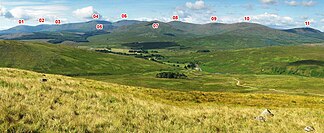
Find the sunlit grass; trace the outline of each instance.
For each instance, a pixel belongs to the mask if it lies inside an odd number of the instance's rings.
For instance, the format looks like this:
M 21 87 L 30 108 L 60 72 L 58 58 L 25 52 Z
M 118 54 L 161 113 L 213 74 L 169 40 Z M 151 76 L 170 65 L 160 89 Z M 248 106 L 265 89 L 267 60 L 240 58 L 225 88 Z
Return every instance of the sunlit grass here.
M 140 87 L 133 87 L 84 79 L 78 79 L 55 75 L 47 75 L 44 77 L 43 74 L 13 69 L 0 69 L 0 131 L 19 132 L 132 132 L 275 132 L 302 132 L 305 126 L 313 126 L 317 132 L 323 132 L 324 114 L 324 101 L 323 97 L 313 96 L 300 96 L 281 94 L 249 94 L 225 92 L 200 92 L 194 91 L 184 92 L 144 88 Z M 265 122 L 256 121 L 253 117 L 257 116 L 266 108 L 270 108 L 275 115 L 273 118 L 267 118 Z M 41 82 L 42 77 L 48 79 L 48 82 Z

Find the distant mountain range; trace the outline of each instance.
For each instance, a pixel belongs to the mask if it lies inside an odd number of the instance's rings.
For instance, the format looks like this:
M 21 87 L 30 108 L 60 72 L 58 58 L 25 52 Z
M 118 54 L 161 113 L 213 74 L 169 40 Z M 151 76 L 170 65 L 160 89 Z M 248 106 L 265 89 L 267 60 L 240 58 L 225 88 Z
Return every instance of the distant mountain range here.
M 324 33 L 318 30 L 310 28 L 299 28 L 283 30 L 274 29 L 259 24 L 251 23 L 244 23 L 224 24 L 220 23 L 198 24 L 187 23 L 178 21 L 169 22 L 167 23 L 155 21 L 150 22 L 146 21 L 126 20 L 116 22 L 100 21 L 93 21 L 78 23 L 73 23 L 58 25 L 49 25 L 27 26 L 23 25 L 0 31 L 0 39 L 11 40 L 49 39 L 49 42 L 54 43 L 60 43 L 64 41 L 85 42 L 89 41 L 104 43 L 123 43 L 138 42 L 161 41 L 176 42 L 186 44 L 193 46 L 202 45 L 207 45 L 211 47 L 224 45 L 234 47 L 245 45 L 250 45 L 253 47 L 258 47 L 276 45 L 278 45 L 324 42 Z M 105 30 L 99 31 L 95 28 L 96 24 L 103 24 Z M 158 29 L 153 29 L 151 25 L 157 22 L 160 24 Z
M 88 40 L 93 44 L 97 44 L 99 43 L 103 45 L 126 43 L 133 42 L 175 42 L 184 47 L 181 48 L 208 49 L 231 49 L 246 48 L 270 46 L 283 45 L 295 45 L 307 43 L 313 43 L 324 42 L 324 37 L 318 37 L 323 35 L 323 32 L 315 33 L 317 37 L 303 34 L 298 32 L 294 33 L 287 31 L 270 28 L 259 24 L 251 23 L 244 23 L 224 24 L 220 23 L 198 24 L 194 24 L 176 21 L 165 23 L 159 22 L 160 24 L 159 29 L 153 29 L 151 26 L 154 21 L 152 22 L 143 22 L 114 29 L 108 34 L 98 35 L 89 37 Z
M 85 32 L 96 31 L 96 27 L 95 29 L 96 24 L 103 24 L 105 30 L 109 30 L 122 26 L 130 25 L 142 22 L 140 21 L 133 20 L 129 20 L 119 21 L 114 23 L 106 21 L 99 21 L 95 20 L 97 21 L 91 21 L 79 23 L 71 23 L 59 25 L 42 25 L 32 26 L 22 25 L 18 26 L 5 30 L 0 31 L 0 34 L 4 34 L 23 33 L 42 32 L 46 31 L 47 32 L 60 32 L 64 31 L 73 32 Z
M 131 20 L 125 20 L 114 22 L 105 21 L 97 20 L 85 22 L 75 23 L 71 23 L 59 25 L 39 25 L 35 26 L 21 25 L 5 30 L 0 30 L 0 34 L 26 33 L 27 33 L 48 31 L 51 32 L 60 32 L 64 31 L 75 32 L 88 32 L 96 30 L 95 25 L 98 24 L 104 24 L 104 30 L 111 30 L 120 27 L 124 26 L 128 26 L 138 24 L 152 23 L 154 22 Z M 172 26 L 178 29 L 181 29 L 187 31 L 193 31 L 198 34 L 208 34 L 219 33 L 234 30 L 245 29 L 249 27 L 253 27 L 258 28 L 262 27 L 265 28 L 266 26 L 261 25 L 253 23 L 239 23 L 229 24 L 217 23 L 199 24 L 195 24 L 177 21 L 167 22 L 169 23 L 159 22 L 160 23 L 167 24 Z M 317 34 L 322 34 L 324 33 L 316 29 L 305 27 L 307 28 L 298 28 L 282 30 L 287 32 L 301 34 L 308 34 L 308 33 L 312 34 L 316 33 Z
M 306 36 L 317 38 L 322 39 L 324 38 L 324 33 L 316 29 L 310 28 L 293 28 L 295 29 L 282 30 L 284 31 L 293 33 L 301 35 Z

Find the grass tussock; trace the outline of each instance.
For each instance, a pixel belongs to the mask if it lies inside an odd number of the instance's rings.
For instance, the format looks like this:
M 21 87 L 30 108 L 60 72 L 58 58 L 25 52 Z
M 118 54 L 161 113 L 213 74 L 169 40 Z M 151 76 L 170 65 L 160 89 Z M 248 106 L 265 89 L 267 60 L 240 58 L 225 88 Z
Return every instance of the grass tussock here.
M 46 75 L 47 82 L 42 82 L 43 74 L 12 69 L 0 69 L 0 132 L 9 132 L 276 132 L 303 132 L 304 126 L 313 126 L 316 132 L 324 132 L 324 127 L 320 124 L 324 122 L 324 101 L 323 97 L 302 96 L 269 94 L 250 94 L 230 93 L 208 92 L 183 92 L 151 89 L 126 86 L 84 79 L 77 79 L 55 75 Z M 266 108 L 270 108 L 275 115 L 274 117 L 266 118 L 266 122 L 255 121 L 253 117 L 257 116 Z

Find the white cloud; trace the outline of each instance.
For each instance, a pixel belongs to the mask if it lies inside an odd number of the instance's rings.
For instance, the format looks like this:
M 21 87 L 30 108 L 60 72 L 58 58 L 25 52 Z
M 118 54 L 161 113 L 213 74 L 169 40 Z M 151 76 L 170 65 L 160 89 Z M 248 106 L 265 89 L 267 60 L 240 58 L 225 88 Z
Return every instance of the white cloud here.
M 234 23 L 243 22 L 243 18 L 234 17 L 230 16 L 223 16 L 221 17 L 220 17 L 218 21 L 222 23 Z
M 178 15 L 181 22 L 182 21 L 192 23 L 209 23 L 210 21 L 210 17 L 214 15 L 215 14 L 211 11 L 205 10 L 193 10 L 186 8 L 179 8 L 175 10 L 173 14 Z
M 300 16 L 301 19 L 306 20 L 310 18 L 307 16 Z
M 286 4 L 290 6 L 298 6 L 299 4 L 297 1 L 293 0 L 291 1 L 285 1 Z
M 135 18 L 135 20 L 142 21 L 154 21 L 156 19 L 145 17 L 138 17 L 140 18 Z M 108 18 L 107 21 L 110 21 Z
M 324 19 L 322 19 L 319 21 L 324 23 Z
M 298 2 L 294 0 L 290 0 L 292 1 L 285 1 L 286 4 L 290 6 L 299 6 L 299 5 L 307 7 L 315 6 L 316 4 L 316 2 L 312 0 L 308 1 Z
M 308 7 L 313 6 L 317 3 L 312 0 L 309 1 L 304 1 L 300 4 L 303 6 Z
M 13 18 L 12 14 L 8 11 L 7 10 L 6 8 L 0 5 L 0 16 L 4 16 L 6 18 Z
M 164 17 L 156 18 L 151 18 L 145 17 L 141 17 L 139 18 L 135 18 L 135 20 L 142 21 L 155 21 L 168 22 L 173 21 L 171 20 L 173 19 Z
M 15 8 L 9 11 L 11 15 L 15 18 L 28 20 L 32 18 L 32 14 L 29 14 L 31 13 L 27 11 L 22 8 Z
M 91 6 L 87 6 L 89 7 L 83 7 L 85 8 L 78 9 L 74 11 L 73 12 L 74 15 L 80 18 L 85 19 L 92 19 L 92 15 L 95 14 L 100 14 Z M 103 16 L 99 15 L 101 19 L 101 17 Z
M 247 10 L 254 10 L 254 5 L 252 4 L 246 4 L 241 6 Z
M 298 23 L 292 18 L 288 16 L 280 16 L 276 14 L 270 13 L 263 13 L 265 14 L 261 14 L 252 16 L 252 18 L 253 22 L 273 27 L 278 27 L 282 28 L 294 26 L 298 25 Z
M 7 11 L 6 12 L 6 8 L 4 8 L 4 7 L 0 5 L 0 16 L 4 16 Z
M 6 6 L 19 6 L 34 5 L 34 6 L 37 5 L 46 4 L 46 2 L 39 2 L 25 1 L 4 1 L 6 2 L 2 2 L 0 3 Z
M 197 23 L 201 24 L 203 23 L 207 23 L 211 22 L 210 17 L 216 14 L 211 8 L 205 5 L 204 1 L 200 0 L 199 0 L 194 3 L 188 2 L 183 6 L 181 6 L 177 7 L 173 13 L 173 15 L 178 15 L 181 22 L 182 21 L 190 23 Z
M 190 2 L 188 2 L 186 3 L 186 7 L 190 9 L 197 9 L 195 10 L 204 9 L 206 7 L 204 1 L 203 0 L 199 0 L 194 3 Z
M 58 16 L 63 16 L 65 11 L 67 11 L 69 8 L 65 6 L 57 5 L 44 5 L 40 6 L 17 6 L 11 9 L 12 10 L 8 10 L 5 8 L 0 6 L 0 16 L 3 16 L 4 18 L 11 19 L 15 21 L 18 19 L 22 19 L 27 20 L 29 24 L 35 23 L 34 24 L 38 23 L 38 19 L 41 18 L 45 18 L 46 21 L 44 22 L 47 24 L 54 24 L 52 23 L 56 20 L 54 19 L 59 19 L 64 22 L 67 22 L 65 18 L 64 17 L 60 17 Z
M 251 21 L 252 23 L 256 23 L 274 28 L 291 28 L 303 26 L 304 22 L 302 20 L 298 21 L 295 21 L 294 18 L 287 16 L 281 16 L 277 14 L 273 13 L 262 13 L 264 14 L 251 15 L 247 15 L 251 17 Z M 243 17 L 224 16 L 220 16 L 222 17 L 219 17 L 219 22 L 224 23 L 233 23 L 244 22 L 244 21 Z M 312 20 L 311 20 L 312 22 L 314 21 Z
M 313 19 L 307 19 L 309 20 L 305 20 L 311 22 L 312 23 L 316 23 L 317 21 Z
M 316 15 L 318 15 L 322 17 L 324 17 L 324 13 L 316 13 Z
M 278 2 L 275 0 L 260 0 L 261 3 L 266 4 L 276 4 Z

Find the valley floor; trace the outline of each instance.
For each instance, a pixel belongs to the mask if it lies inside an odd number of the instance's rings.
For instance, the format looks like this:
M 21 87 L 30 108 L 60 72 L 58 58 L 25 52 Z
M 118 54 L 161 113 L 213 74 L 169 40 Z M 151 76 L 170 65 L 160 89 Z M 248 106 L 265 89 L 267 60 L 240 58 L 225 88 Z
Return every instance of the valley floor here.
M 262 93 L 285 94 L 305 95 L 310 96 L 324 96 L 324 91 L 322 90 L 324 85 L 324 78 L 308 77 L 288 75 L 274 75 L 252 74 L 213 74 L 204 72 L 188 71 L 182 71 L 189 77 L 186 79 L 168 79 L 154 78 L 157 72 L 144 73 L 119 75 L 95 76 L 81 76 L 81 78 L 93 79 L 95 80 L 132 86 L 140 86 L 148 88 L 152 88 L 168 90 L 187 91 L 193 91 L 216 92 L 229 92 L 252 93 Z
M 0 131 L 9 132 L 265 132 L 269 133 L 288 132 L 303 132 L 306 126 L 313 126 L 318 133 L 324 132 L 324 128 L 322 124 L 324 121 L 324 98 L 320 96 L 306 96 L 286 94 L 255 93 L 216 92 L 186 91 L 180 91 L 156 89 L 152 89 L 141 87 L 133 87 L 122 85 L 79 78 L 74 78 L 57 75 L 44 74 L 21 70 L 14 69 L 0 68 Z M 265 117 L 265 122 L 255 120 L 254 117 L 259 116 L 264 109 L 270 109 L 274 115 L 273 117 Z M 234 85 L 242 85 L 234 80 Z

